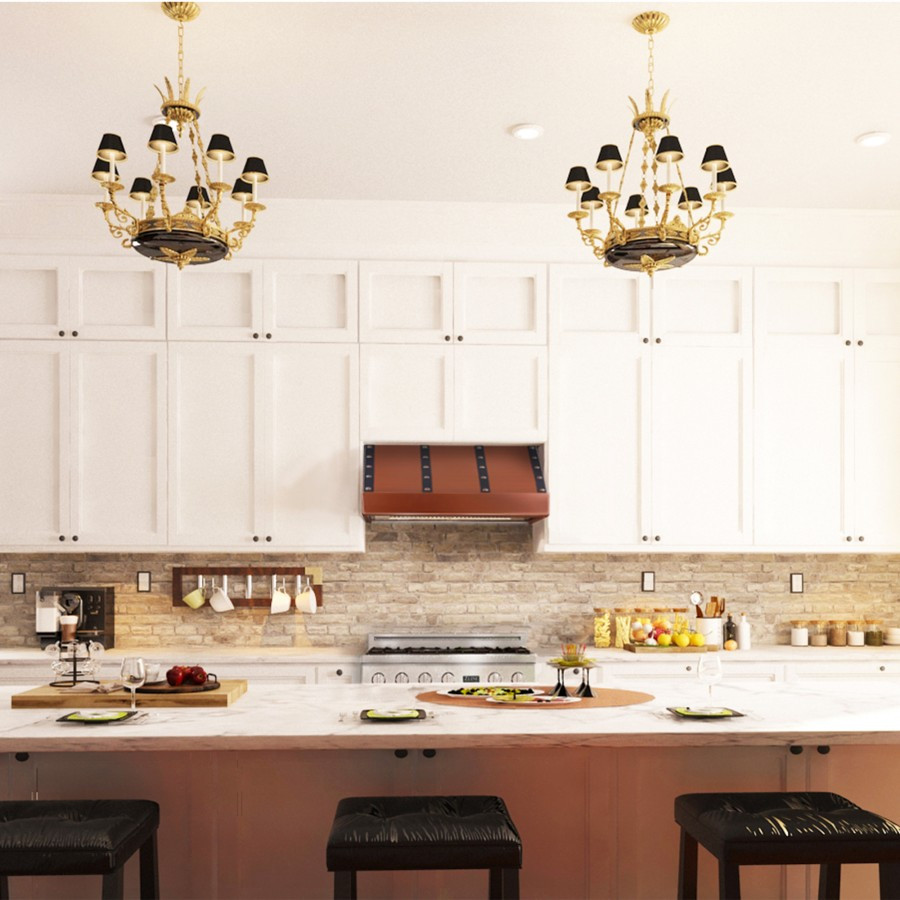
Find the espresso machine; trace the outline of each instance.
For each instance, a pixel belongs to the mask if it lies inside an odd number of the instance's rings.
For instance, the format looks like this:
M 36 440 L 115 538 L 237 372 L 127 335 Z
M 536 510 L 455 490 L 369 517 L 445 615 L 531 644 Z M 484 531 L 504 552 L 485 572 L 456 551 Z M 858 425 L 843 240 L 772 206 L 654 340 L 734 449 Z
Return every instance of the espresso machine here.
M 110 587 L 44 587 L 36 591 L 36 632 L 42 648 L 60 641 L 59 617 L 64 614 L 77 616 L 76 641 L 100 643 L 105 649 L 114 648 L 115 641 L 114 589 Z

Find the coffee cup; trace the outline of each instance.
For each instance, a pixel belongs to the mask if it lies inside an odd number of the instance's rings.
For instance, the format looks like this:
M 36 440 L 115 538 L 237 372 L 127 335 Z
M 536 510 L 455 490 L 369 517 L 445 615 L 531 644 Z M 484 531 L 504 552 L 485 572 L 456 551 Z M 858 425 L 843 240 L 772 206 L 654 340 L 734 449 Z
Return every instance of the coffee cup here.
M 193 609 L 198 609 L 204 605 L 206 601 L 202 588 L 198 588 L 185 595 L 182 599 L 184 603 Z
M 234 609 L 234 605 L 224 590 L 220 587 L 215 587 L 210 596 L 210 604 L 213 610 L 220 614 Z
M 291 596 L 283 590 L 277 589 L 273 591 L 270 607 L 271 614 L 278 614 L 286 612 L 291 608 Z
M 78 617 L 74 615 L 59 615 L 60 635 L 61 641 L 66 643 L 76 640 L 76 632 L 78 621 Z
M 302 612 L 313 614 L 317 613 L 317 598 L 311 584 L 307 583 L 295 598 L 295 607 Z

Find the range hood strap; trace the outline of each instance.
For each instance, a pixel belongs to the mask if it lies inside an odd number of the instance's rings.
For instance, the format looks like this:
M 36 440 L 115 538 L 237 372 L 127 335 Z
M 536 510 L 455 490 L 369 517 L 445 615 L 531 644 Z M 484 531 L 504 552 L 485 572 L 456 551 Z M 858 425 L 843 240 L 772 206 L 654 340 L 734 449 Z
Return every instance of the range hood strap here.
M 482 445 L 476 445 L 474 448 L 481 493 L 490 493 L 490 486 L 484 448 Z
M 427 445 L 420 445 L 420 461 L 421 467 L 422 489 L 423 493 L 431 493 L 433 489 L 432 482 L 432 474 L 430 454 L 430 447 Z
M 364 492 L 374 492 L 374 472 L 375 450 L 375 446 L 367 443 L 364 447 Z
M 528 450 L 537 491 L 541 493 L 546 493 L 546 486 L 538 453 L 537 447 L 533 445 L 529 445 Z

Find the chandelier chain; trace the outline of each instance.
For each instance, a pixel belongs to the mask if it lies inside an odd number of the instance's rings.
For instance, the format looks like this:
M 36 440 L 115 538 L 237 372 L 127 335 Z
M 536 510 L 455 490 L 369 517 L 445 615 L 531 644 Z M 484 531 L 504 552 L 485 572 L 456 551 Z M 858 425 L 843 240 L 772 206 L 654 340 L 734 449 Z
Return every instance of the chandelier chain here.
M 654 78 L 654 37 L 652 33 L 648 37 L 648 92 L 650 97 L 652 97 L 655 89 Z
M 183 96 L 184 76 L 183 70 L 184 58 L 183 42 L 184 34 L 184 24 L 183 20 L 178 20 L 178 79 L 179 95 Z

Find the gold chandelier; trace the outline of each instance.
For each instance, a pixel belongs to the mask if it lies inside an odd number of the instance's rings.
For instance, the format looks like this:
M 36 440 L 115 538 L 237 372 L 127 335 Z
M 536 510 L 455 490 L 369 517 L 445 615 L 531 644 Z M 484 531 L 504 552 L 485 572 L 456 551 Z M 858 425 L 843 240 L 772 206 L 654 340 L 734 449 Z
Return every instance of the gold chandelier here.
M 601 148 L 595 168 L 605 175 L 605 190 L 592 186 L 586 167 L 572 167 L 565 187 L 576 194 L 575 209 L 567 215 L 575 221 L 583 241 L 605 265 L 649 274 L 684 265 L 719 242 L 725 223 L 733 214 L 725 210 L 725 194 L 738 186 L 722 145 L 708 146 L 700 166 L 711 178 L 708 192 L 701 197 L 697 186 L 685 187 L 680 164 L 684 156 L 678 137 L 669 133 L 668 90 L 657 108 L 654 99 L 654 37 L 668 25 L 669 17 L 665 13 L 651 11 L 635 16 L 632 27 L 648 37 L 648 83 L 645 93 L 643 110 L 629 97 L 633 111 L 632 132 L 624 162 L 616 144 L 607 144 Z M 632 221 L 630 227 L 619 218 L 619 205 L 636 135 L 640 146 L 640 192 L 628 196 L 623 215 Z M 595 226 L 595 218 L 605 222 L 605 229 Z M 665 182 L 659 183 L 663 164 L 665 168 Z M 619 173 L 617 185 L 613 184 L 613 172 Z M 685 213 L 685 220 L 676 212 L 676 207 Z
M 257 201 L 258 185 L 269 179 L 263 159 L 250 156 L 233 187 L 223 181 L 223 165 L 235 158 L 230 139 L 224 134 L 213 134 L 205 149 L 198 125 L 203 88 L 192 101 L 190 94 L 190 79 L 185 80 L 183 70 L 183 24 L 196 19 L 200 12 L 199 4 L 187 2 L 162 2 L 162 12 L 178 23 L 178 76 L 177 93 L 165 77 L 166 93 L 157 87 L 163 102 L 161 108 L 163 119 L 154 125 L 147 147 L 157 154 L 157 162 L 151 178 L 135 178 L 128 196 L 140 204 L 140 217 L 117 204 L 116 195 L 123 188 L 116 165 L 127 158 L 122 140 L 117 134 L 103 134 L 92 176 L 107 192 L 108 199 L 95 204 L 103 213 L 112 236 L 143 255 L 155 260 L 176 264 L 179 268 L 231 258 L 255 225 L 257 214 L 266 208 Z M 166 171 L 167 157 L 179 149 L 173 125 L 177 128 L 178 138 L 189 137 L 193 164 L 193 182 L 181 209 L 172 209 L 167 191 L 176 179 Z M 222 200 L 229 191 L 232 199 L 241 203 L 241 219 L 228 227 L 221 223 Z M 217 180 L 211 180 L 208 161 L 216 165 Z

